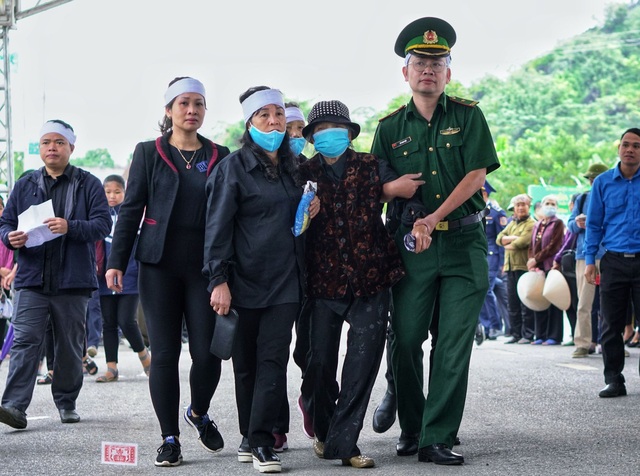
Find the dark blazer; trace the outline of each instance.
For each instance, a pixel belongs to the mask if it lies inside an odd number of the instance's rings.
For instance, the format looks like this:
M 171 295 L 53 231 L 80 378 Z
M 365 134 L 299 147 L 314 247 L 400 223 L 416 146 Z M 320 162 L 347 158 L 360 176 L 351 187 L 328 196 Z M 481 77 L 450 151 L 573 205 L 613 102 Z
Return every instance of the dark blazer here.
M 121 206 L 118 221 L 114 233 L 112 246 L 106 269 L 118 269 L 125 272 L 137 237 L 138 228 L 141 229 L 134 257 L 140 262 L 152 264 L 158 263 L 162 256 L 170 218 L 178 191 L 178 172 L 171 159 L 168 139 L 172 134 L 168 133 L 154 140 L 138 143 L 134 152 L 129 174 L 125 199 Z M 229 154 L 229 149 L 198 135 L 198 139 L 204 145 L 205 153 L 209 158 L 207 176 L 211 173 L 215 164 L 222 158 Z

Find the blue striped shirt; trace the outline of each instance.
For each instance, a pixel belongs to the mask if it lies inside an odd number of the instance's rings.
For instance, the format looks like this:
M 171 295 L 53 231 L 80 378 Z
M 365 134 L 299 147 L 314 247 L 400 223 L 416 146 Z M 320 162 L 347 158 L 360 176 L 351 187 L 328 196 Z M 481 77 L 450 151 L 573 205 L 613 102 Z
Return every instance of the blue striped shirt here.
M 640 168 L 631 179 L 627 179 L 622 175 L 618 164 L 613 168 L 599 175 L 594 181 L 589 202 L 586 225 L 585 248 L 585 265 L 595 264 L 595 258 L 600 241 L 607 251 L 630 253 L 640 253 Z

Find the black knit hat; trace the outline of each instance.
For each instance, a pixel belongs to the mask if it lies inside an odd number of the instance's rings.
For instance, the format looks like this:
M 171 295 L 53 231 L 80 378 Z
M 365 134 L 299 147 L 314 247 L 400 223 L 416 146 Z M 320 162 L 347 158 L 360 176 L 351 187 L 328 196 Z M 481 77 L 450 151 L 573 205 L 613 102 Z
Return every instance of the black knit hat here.
M 358 136 L 361 128 L 357 123 L 351 122 L 348 107 L 342 102 L 334 100 L 328 101 L 320 101 L 314 105 L 308 115 L 307 122 L 309 123 L 303 128 L 302 135 L 308 140 L 310 140 L 316 125 L 325 122 L 329 122 L 339 124 L 344 124 L 348 126 L 352 133 L 352 140 Z

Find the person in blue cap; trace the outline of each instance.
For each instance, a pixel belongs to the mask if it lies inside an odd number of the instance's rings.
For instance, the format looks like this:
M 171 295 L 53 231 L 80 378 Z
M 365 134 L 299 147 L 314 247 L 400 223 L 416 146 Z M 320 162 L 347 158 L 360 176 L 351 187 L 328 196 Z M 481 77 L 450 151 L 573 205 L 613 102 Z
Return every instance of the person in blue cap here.
M 498 336 L 503 334 L 502 329 L 502 322 L 496 294 L 494 291 L 497 281 L 502 274 L 502 270 L 504 262 L 504 248 L 498 246 L 496 242 L 497 237 L 507 224 L 507 219 L 505 211 L 492 203 L 489 199 L 490 194 L 496 190 L 486 180 L 481 190 L 486 203 L 487 203 L 488 214 L 485 218 L 485 230 L 487 238 L 488 248 L 489 282 L 489 289 L 479 317 L 480 323 L 483 327 L 486 337 L 490 340 L 495 340 Z M 476 335 L 476 342 L 478 343 L 477 333 Z
M 379 158 L 386 196 L 400 197 L 410 203 L 395 233 L 407 275 L 393 287 L 392 340 L 392 364 L 395 380 L 398 416 L 402 432 L 396 448 L 397 455 L 418 455 L 418 461 L 449 465 L 463 464 L 463 456 L 452 451 L 464 412 L 470 359 L 476 325 L 488 288 L 487 240 L 483 223 L 487 208 L 480 191 L 487 174 L 500 167 L 490 130 L 476 102 L 446 95 L 445 87 L 451 79 L 450 52 L 456 41 L 456 33 L 449 23 L 439 18 L 425 17 L 414 21 L 403 29 L 395 43 L 395 52 L 404 59 L 402 72 L 412 91 L 410 102 L 379 121 L 371 151 Z M 427 339 L 430 325 L 438 320 L 438 338 L 432 355 L 426 400 L 424 394 L 423 343 Z M 415 251 L 408 251 L 404 245 L 404 236 L 409 233 L 415 238 Z M 386 173 L 398 178 L 387 184 Z M 424 185 L 416 186 L 416 179 L 425 180 Z

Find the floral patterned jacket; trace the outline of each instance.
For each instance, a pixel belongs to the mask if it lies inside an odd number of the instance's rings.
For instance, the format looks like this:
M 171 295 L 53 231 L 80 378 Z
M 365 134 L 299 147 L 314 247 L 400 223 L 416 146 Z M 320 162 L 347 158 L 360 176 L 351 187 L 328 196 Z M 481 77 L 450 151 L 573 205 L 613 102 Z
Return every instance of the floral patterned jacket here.
M 337 182 L 328 177 L 322 163 L 323 158 L 319 153 L 300 165 L 301 178 L 305 181 L 311 180 L 317 182 L 317 195 L 321 202 L 320 212 L 311 222 L 306 233 L 306 262 L 308 295 L 312 298 L 334 299 L 344 297 L 349 287 L 356 298 L 370 296 L 389 288 L 405 275 L 396 245 L 386 230 L 381 217 L 382 207 L 380 200 L 382 184 L 379 174 L 377 158 L 373 154 L 358 153 L 348 148 L 344 176 Z

